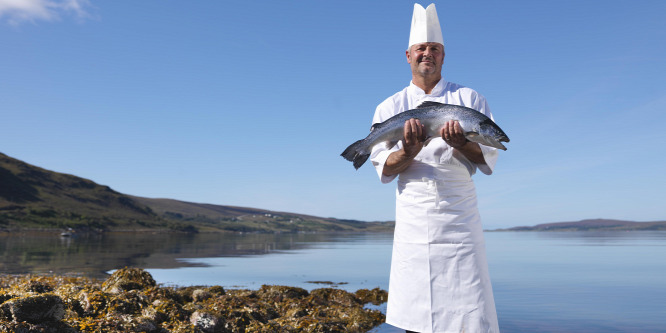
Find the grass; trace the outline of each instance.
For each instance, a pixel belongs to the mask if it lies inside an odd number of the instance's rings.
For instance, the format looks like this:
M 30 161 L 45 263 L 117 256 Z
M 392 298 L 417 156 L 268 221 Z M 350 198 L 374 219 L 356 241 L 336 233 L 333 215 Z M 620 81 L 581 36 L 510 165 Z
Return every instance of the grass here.
M 192 203 L 168 199 L 157 199 L 143 198 L 119 193 L 108 187 L 80 177 L 46 170 L 23 162 L 0 153 L 0 230 L 41 229 L 61 230 L 70 228 L 80 231 L 155 231 L 194 232 L 250 232 L 267 233 L 328 232 L 391 231 L 393 223 L 379 222 L 368 222 L 319 217 L 293 213 L 277 212 L 253 208 Z

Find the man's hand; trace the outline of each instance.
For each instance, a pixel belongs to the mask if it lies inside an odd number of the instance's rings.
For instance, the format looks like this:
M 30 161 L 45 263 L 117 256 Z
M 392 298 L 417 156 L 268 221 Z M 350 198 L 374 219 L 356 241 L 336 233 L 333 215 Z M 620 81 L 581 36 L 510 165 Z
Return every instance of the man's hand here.
M 461 149 L 469 142 L 464 135 L 464 133 L 457 120 L 451 120 L 446 122 L 440 132 L 442 139 L 450 146 L 457 149 Z
M 478 143 L 467 140 L 461 127 L 458 121 L 454 120 L 450 120 L 445 124 L 440 133 L 441 137 L 448 145 L 462 153 L 470 161 L 477 164 L 485 164 L 485 159 Z
M 417 119 L 412 118 L 405 122 L 403 130 L 403 148 L 390 154 L 384 165 L 383 174 L 389 176 L 397 174 L 405 170 L 423 147 L 425 139 L 425 126 Z
M 404 125 L 403 132 L 403 149 L 407 157 L 413 158 L 419 153 L 423 146 L 425 139 L 425 126 L 417 119 L 412 118 L 406 121 Z

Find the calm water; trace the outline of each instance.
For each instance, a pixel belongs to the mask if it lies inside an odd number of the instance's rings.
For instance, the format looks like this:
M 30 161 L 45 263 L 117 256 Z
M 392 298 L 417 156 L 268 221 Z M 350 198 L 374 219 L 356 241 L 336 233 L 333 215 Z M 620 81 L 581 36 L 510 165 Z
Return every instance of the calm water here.
M 158 282 L 169 285 L 220 285 L 230 288 L 257 288 L 262 284 L 277 284 L 299 286 L 310 290 L 326 286 L 315 281 L 330 281 L 337 287 L 352 291 L 362 288 L 387 288 L 392 238 L 390 234 L 318 235 L 186 235 L 146 234 L 139 235 L 111 234 L 63 239 L 51 234 L 12 235 L 0 234 L 1 270 L 6 273 L 47 272 L 64 273 L 73 271 L 103 278 L 110 270 L 126 266 L 145 267 Z M 486 232 L 489 265 L 502 332 L 666 332 L 666 232 L 578 232 L 544 233 L 532 232 L 516 233 Z M 375 331 L 385 333 L 401 331 L 385 325 Z

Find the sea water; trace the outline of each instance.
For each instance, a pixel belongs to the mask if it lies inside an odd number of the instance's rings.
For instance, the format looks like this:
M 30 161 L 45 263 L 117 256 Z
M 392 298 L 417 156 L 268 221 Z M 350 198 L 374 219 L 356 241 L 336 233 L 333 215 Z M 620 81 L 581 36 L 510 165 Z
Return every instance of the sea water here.
M 388 288 L 392 234 L 280 234 L 272 235 L 250 234 L 235 235 L 223 234 L 120 234 L 82 235 L 64 238 L 45 233 L 18 235 L 3 232 L 0 236 L 0 270 L 4 273 L 70 274 L 76 273 L 105 279 L 111 270 L 127 266 L 147 269 L 159 283 L 166 285 L 220 285 L 226 288 L 243 288 L 258 289 L 263 283 L 296 286 L 310 290 L 330 286 L 352 291 L 364 288 Z M 637 232 L 485 232 L 487 254 L 501 332 L 666 332 L 666 231 L 643 231 Z M 403 332 L 388 325 L 383 325 L 374 331 L 381 333 Z
M 488 259 L 501 331 L 503 332 L 666 332 L 666 232 L 485 232 Z M 220 285 L 232 288 L 258 288 L 263 284 L 279 284 L 303 287 L 309 290 L 326 286 L 316 282 L 328 281 L 338 288 L 354 291 L 358 289 L 379 287 L 387 290 L 392 240 L 391 234 L 336 235 L 294 250 L 282 250 L 260 255 L 192 259 L 182 258 L 183 262 L 200 266 L 169 269 L 148 269 L 159 282 L 180 285 Z M 403 331 L 386 324 L 374 331 L 384 333 Z

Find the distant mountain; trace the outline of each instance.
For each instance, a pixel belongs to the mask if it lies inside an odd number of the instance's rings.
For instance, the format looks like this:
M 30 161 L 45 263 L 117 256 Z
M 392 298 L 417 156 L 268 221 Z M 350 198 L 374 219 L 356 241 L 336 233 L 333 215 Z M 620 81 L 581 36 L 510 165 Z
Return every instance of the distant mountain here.
M 34 166 L 0 153 L 0 230 L 35 229 L 73 229 L 83 231 L 119 231 L 148 230 L 193 232 L 200 231 L 267 232 L 374 231 L 391 231 L 394 223 L 382 222 L 368 222 L 319 217 L 295 213 L 277 212 L 262 209 L 193 203 L 169 199 L 150 199 L 123 194 L 89 180 L 71 175 L 50 171 Z
M 573 222 L 564 222 L 540 224 L 533 226 L 523 226 L 504 229 L 493 230 L 495 231 L 618 231 L 641 230 L 666 230 L 666 221 L 644 222 L 625 221 L 621 220 L 603 219 L 589 219 Z

